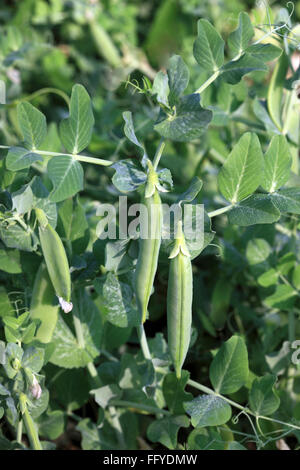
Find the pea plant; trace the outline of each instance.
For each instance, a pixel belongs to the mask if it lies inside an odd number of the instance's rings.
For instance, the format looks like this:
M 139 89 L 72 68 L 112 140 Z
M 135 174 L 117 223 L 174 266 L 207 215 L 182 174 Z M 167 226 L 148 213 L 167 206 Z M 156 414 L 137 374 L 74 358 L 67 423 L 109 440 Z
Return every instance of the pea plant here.
M 1 324 L 0 357 L 0 448 L 41 450 L 79 446 L 84 450 L 150 449 L 195 450 L 299 449 L 300 436 L 299 364 L 300 360 L 299 295 L 300 286 L 299 229 L 300 200 L 298 154 L 299 150 L 299 31 L 285 8 L 276 15 L 268 7 L 266 17 L 240 12 L 235 28 L 224 36 L 206 19 L 197 20 L 197 35 L 185 60 L 179 55 L 172 55 L 165 69 L 141 78 L 129 77 L 124 88 L 126 108 L 117 115 L 115 128 L 119 139 L 117 151 L 97 137 L 97 121 L 105 121 L 83 84 L 74 84 L 70 98 L 64 91 L 62 120 L 41 105 L 47 116 L 32 104 L 38 93 L 3 104 L 1 111 L 6 118 L 1 146 L 0 175 L 0 314 Z M 121 223 L 124 195 L 130 203 L 142 203 L 147 210 L 136 219 L 138 236 L 130 236 Z M 188 207 L 190 218 L 174 219 L 167 238 L 163 206 Z M 186 235 L 187 226 L 195 223 L 198 206 L 202 208 L 201 231 L 195 239 Z M 103 47 L 103 38 L 93 22 L 91 28 Z M 109 216 L 108 205 L 118 213 L 118 222 Z M 145 224 L 154 236 L 142 237 Z M 115 230 L 115 237 L 105 236 L 109 228 Z M 109 105 L 101 112 L 109 114 Z

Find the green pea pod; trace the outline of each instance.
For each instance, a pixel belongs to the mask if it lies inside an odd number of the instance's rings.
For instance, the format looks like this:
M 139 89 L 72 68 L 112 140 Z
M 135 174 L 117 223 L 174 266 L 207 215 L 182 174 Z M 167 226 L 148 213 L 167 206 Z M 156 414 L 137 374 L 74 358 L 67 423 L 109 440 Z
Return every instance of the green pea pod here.
M 135 291 L 138 310 L 140 314 L 142 323 L 146 321 L 147 315 L 147 311 L 155 276 L 157 269 L 159 252 L 161 241 L 162 224 L 163 218 L 161 200 L 157 188 L 158 181 L 157 176 L 152 167 L 149 167 L 151 171 L 149 175 L 145 191 L 145 195 L 141 202 L 146 206 L 147 212 L 145 216 L 148 220 L 145 220 L 148 232 L 148 238 L 140 238 L 139 253 L 134 278 Z M 143 212 L 141 215 L 141 224 L 143 227 Z
M 190 342 L 192 318 L 192 299 L 193 285 L 192 266 L 190 256 L 182 232 L 182 227 L 180 222 L 175 246 L 170 256 L 169 274 L 167 298 L 168 343 L 171 356 L 177 377 L 180 378 L 182 366 L 186 357 Z
M 71 280 L 69 266 L 65 250 L 62 242 L 57 233 L 49 223 L 45 214 L 41 209 L 35 209 L 39 225 L 39 237 L 42 250 L 49 276 L 60 304 L 65 313 L 67 313 L 72 310 L 73 305 L 70 301 L 71 295 Z
M 59 309 L 58 305 L 53 305 L 53 301 L 55 297 L 55 293 L 49 277 L 47 269 L 44 263 L 41 264 L 37 272 L 34 284 L 30 307 L 30 315 L 32 319 L 37 319 L 41 322 L 36 333 L 36 338 L 43 343 L 47 343 L 51 341 L 54 330 L 57 322 Z

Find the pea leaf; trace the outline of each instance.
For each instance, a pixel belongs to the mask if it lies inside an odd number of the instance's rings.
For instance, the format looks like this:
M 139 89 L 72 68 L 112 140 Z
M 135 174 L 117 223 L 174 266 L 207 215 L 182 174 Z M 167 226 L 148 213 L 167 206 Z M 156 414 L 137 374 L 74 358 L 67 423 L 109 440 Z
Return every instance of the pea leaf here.
M 272 193 L 278 189 L 286 183 L 290 175 L 292 159 L 287 141 L 284 135 L 273 136 L 265 155 L 264 170 L 261 186 L 267 191 Z
M 5 248 L 3 245 L 0 245 L 0 270 L 13 274 L 20 274 L 22 271 L 21 263 L 20 258 L 20 251 Z M 0 290 L 0 297 L 2 293 Z M 1 305 L 1 301 L 0 299 L 0 303 Z
M 169 89 L 168 76 L 167 74 L 161 71 L 159 71 L 155 76 L 151 92 L 154 95 L 156 95 L 157 102 L 160 103 L 165 106 L 169 106 L 168 97 L 169 93 Z
M 147 430 L 147 436 L 151 442 L 159 442 L 165 446 L 169 449 L 175 449 L 177 445 L 177 435 L 180 428 L 183 427 L 185 428 L 189 426 L 189 419 L 185 416 L 173 416 L 169 417 L 166 417 L 151 423 Z
M 61 122 L 59 130 L 61 139 L 64 146 L 69 153 L 77 154 L 89 145 L 94 124 L 94 119 L 90 97 L 84 87 L 79 84 L 73 85 L 70 106 L 70 113 L 69 117 Z
M 245 12 L 240 12 L 238 20 L 238 27 L 232 32 L 230 34 L 228 38 L 228 45 L 229 47 L 235 55 L 242 53 L 246 48 L 254 35 L 254 31 L 249 15 Z
M 28 230 L 24 230 L 24 228 L 17 224 L 11 225 L 7 227 L 0 223 L 0 237 L 3 243 L 9 248 L 14 248 L 25 251 L 32 251 L 36 250 L 37 244 L 37 238 L 35 234 Z
M 146 174 L 137 167 L 135 163 L 131 160 L 120 160 L 111 166 L 117 171 L 113 176 L 112 181 L 114 185 L 120 192 L 125 193 L 136 190 L 140 185 L 144 184 L 147 178 Z
M 39 148 L 46 136 L 47 132 L 46 118 L 42 113 L 28 102 L 20 102 L 17 107 L 17 113 L 19 125 L 23 135 L 24 141 L 26 147 L 31 150 L 35 150 Z
M 221 68 L 222 78 L 226 82 L 233 85 L 239 83 L 243 76 L 251 72 L 256 71 L 268 71 L 267 66 L 262 61 L 255 56 L 249 53 L 245 53 L 237 60 L 232 60 L 228 62 Z
M 209 373 L 211 382 L 216 392 L 222 394 L 229 394 L 238 391 L 245 383 L 248 377 L 249 372 L 248 365 L 248 355 L 246 346 L 244 340 L 240 337 L 235 335 L 223 344 L 214 358 L 210 366 Z
M 52 440 L 57 439 L 61 434 L 62 436 L 65 426 L 66 417 L 64 412 L 59 410 L 55 410 L 53 411 L 48 411 L 40 417 L 38 421 L 38 425 L 39 435 Z
M 119 387 L 115 384 L 110 384 L 112 385 L 107 385 L 93 390 L 92 389 L 90 393 L 94 395 L 95 400 L 99 406 L 104 409 L 107 407 L 111 399 L 116 398 L 120 398 L 122 393 L 122 392 Z
M 274 193 L 270 194 L 270 199 L 272 202 L 278 209 L 282 213 L 289 213 L 300 214 L 300 189 L 295 187 L 296 188 L 290 187 L 292 188 L 287 188 L 281 189 Z
M 189 80 L 189 71 L 186 65 L 181 57 L 176 55 L 169 60 L 167 70 L 169 90 L 169 94 L 168 98 L 169 104 L 172 107 L 177 102 L 179 97 L 183 94 L 184 91 L 187 87 Z
M 267 297 L 264 301 L 267 306 L 271 308 L 275 308 L 284 310 L 288 310 L 292 308 L 295 302 L 297 295 L 297 291 L 290 285 L 281 284 L 276 287 L 275 292 L 271 295 Z
M 129 111 L 125 111 L 122 115 L 125 122 L 124 131 L 125 134 L 128 139 L 135 145 L 142 150 L 143 154 L 142 161 L 142 165 L 144 166 L 146 165 L 147 155 L 146 151 L 144 147 L 139 141 L 136 136 L 132 117 L 132 113 Z
M 253 195 L 237 204 L 228 214 L 228 221 L 232 224 L 243 226 L 248 226 L 258 224 L 269 224 L 279 220 L 280 216 L 280 212 L 277 208 L 273 203 L 269 196 L 264 194 L 253 194 Z
M 279 275 L 279 273 L 273 268 L 270 269 L 262 274 L 258 277 L 258 282 L 261 286 L 266 287 L 268 287 L 277 283 Z
M 197 397 L 190 402 L 184 403 L 184 407 L 186 411 L 191 417 L 191 422 L 193 426 L 198 428 L 210 426 L 218 426 L 226 423 L 231 417 L 231 408 L 229 404 L 222 398 L 211 395 L 202 395 Z
M 192 399 L 192 394 L 185 392 L 185 388 L 187 384 L 190 375 L 188 371 L 182 370 L 180 379 L 177 378 L 175 373 L 170 373 L 165 376 L 163 383 L 163 392 L 167 405 L 169 409 L 172 413 L 177 415 L 184 414 L 185 410 L 183 407 L 183 403 L 188 401 Z
M 201 190 L 203 185 L 203 183 L 200 179 L 199 177 L 195 176 L 192 180 L 188 189 L 182 194 L 178 197 L 177 202 L 192 202 L 197 196 Z
M 54 370 L 54 374 L 51 379 L 51 389 L 50 387 L 51 398 L 55 400 L 59 405 L 71 411 L 77 410 L 85 404 L 89 399 L 90 386 L 84 368 L 74 369 L 62 369 L 52 366 Z M 76 387 L 73 385 L 76 384 Z
M 272 44 L 264 44 L 260 43 L 258 44 L 254 44 L 250 46 L 246 49 L 246 53 L 250 54 L 254 57 L 264 62 L 268 62 L 273 60 L 279 57 L 282 53 L 282 49 L 281 49 L 277 47 Z
M 84 367 L 96 357 L 99 353 L 99 348 L 101 343 L 102 331 L 102 321 L 97 307 L 85 291 L 80 289 L 72 298 L 74 306 L 72 315 L 76 317 L 81 324 L 82 335 L 80 340 L 78 340 L 71 329 L 60 315 L 53 334 L 52 343 L 56 346 L 52 355 L 49 362 L 64 368 L 71 368 Z
M 24 148 L 20 147 L 11 147 L 8 152 L 6 159 L 6 166 L 8 170 L 12 171 L 16 171 L 24 169 L 30 167 L 31 164 L 37 161 L 41 161 L 43 160 L 41 156 L 33 152 L 31 152 Z
M 224 41 L 216 30 L 208 21 L 204 19 L 200 19 L 197 24 L 198 32 L 198 36 L 194 44 L 194 56 L 199 65 L 205 70 L 209 72 L 213 72 L 219 69 L 222 65 L 224 61 Z
M 139 322 L 139 316 L 137 310 L 132 306 L 133 292 L 131 286 L 119 280 L 115 273 L 109 272 L 106 277 L 98 279 L 97 278 L 94 284 L 96 290 L 99 295 L 98 301 L 103 314 L 108 321 L 116 326 L 120 327 L 137 326 Z
M 49 177 L 52 181 L 53 187 L 49 197 L 51 202 L 59 202 L 72 196 L 83 189 L 83 170 L 81 164 L 70 156 L 64 155 L 59 157 L 55 157 L 50 160 L 47 167 Z
M 192 95 L 187 95 L 181 98 L 176 108 L 175 114 L 172 117 L 168 116 L 161 110 L 158 120 L 154 127 L 160 135 L 175 141 L 186 142 L 200 137 L 210 122 L 213 116 L 212 111 L 201 107 L 200 102 L 200 94 L 190 94 Z
M 263 157 L 259 140 L 256 134 L 247 132 L 239 140 L 227 158 L 218 176 L 218 182 L 220 190 L 224 197 L 231 202 L 235 203 L 244 199 L 251 194 L 257 189 L 261 182 L 263 166 Z
M 249 399 L 250 407 L 254 413 L 258 416 L 267 416 L 273 414 L 278 408 L 280 404 L 280 400 L 275 391 L 274 386 L 276 382 L 276 376 L 270 374 L 266 374 L 265 376 L 258 378 L 253 381 L 251 389 L 249 395 Z
M 141 356 L 135 356 L 133 362 L 132 355 L 126 353 L 122 355 L 121 361 L 121 365 L 119 377 L 119 385 L 122 389 L 126 390 L 131 389 L 136 390 L 143 389 L 148 386 L 152 385 L 155 379 L 155 372 L 152 360 L 146 360 Z

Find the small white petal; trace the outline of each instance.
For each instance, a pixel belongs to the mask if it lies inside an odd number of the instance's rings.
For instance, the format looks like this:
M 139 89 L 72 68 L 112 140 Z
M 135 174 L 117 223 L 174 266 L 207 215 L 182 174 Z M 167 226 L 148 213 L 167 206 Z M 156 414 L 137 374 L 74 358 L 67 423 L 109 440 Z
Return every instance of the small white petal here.
M 72 302 L 68 302 L 61 297 L 58 297 L 59 303 L 62 309 L 65 313 L 69 313 L 73 308 L 73 306 Z

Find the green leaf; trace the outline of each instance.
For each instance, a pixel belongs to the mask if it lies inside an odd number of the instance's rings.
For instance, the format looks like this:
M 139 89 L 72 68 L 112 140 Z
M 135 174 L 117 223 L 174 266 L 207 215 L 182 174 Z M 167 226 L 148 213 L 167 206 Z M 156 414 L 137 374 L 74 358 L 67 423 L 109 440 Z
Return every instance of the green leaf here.
M 258 282 L 261 286 L 266 287 L 268 287 L 277 283 L 279 275 L 279 273 L 273 268 L 270 269 L 262 274 L 258 277 Z
M 22 359 L 22 365 L 25 369 L 25 367 L 29 368 L 32 372 L 37 373 L 39 373 L 43 365 L 44 361 L 44 350 L 40 348 L 30 347 L 29 347 L 25 349 Z
M 270 269 L 270 264 L 269 259 L 271 255 L 272 250 L 269 244 L 266 240 L 258 238 L 254 238 L 248 242 L 246 250 L 246 256 L 248 261 L 254 272 L 258 275 L 264 273 Z
M 228 46 L 236 56 L 237 55 L 243 52 L 246 48 L 254 35 L 254 31 L 249 15 L 245 12 L 240 12 L 238 20 L 238 27 L 232 32 L 230 34 L 228 38 Z
M 55 157 L 50 160 L 47 167 L 49 177 L 51 180 L 54 188 L 50 194 L 50 201 L 55 202 L 59 202 L 72 196 L 83 189 L 83 170 L 81 164 L 70 156 L 63 155 L 59 157 Z
M 189 426 L 189 419 L 185 416 L 172 416 L 170 417 L 166 417 L 151 423 L 147 430 L 147 436 L 151 442 L 159 442 L 169 449 L 175 450 L 177 444 L 177 435 L 180 428 L 183 427 L 185 428 Z
M 224 60 L 224 42 L 222 38 L 216 30 L 208 21 L 204 19 L 200 19 L 197 24 L 198 32 L 198 36 L 194 44 L 194 56 L 199 65 L 205 70 L 209 72 L 214 72 L 218 70 L 223 64 Z
M 107 385 L 90 391 L 92 392 L 89 393 L 93 394 L 96 402 L 101 408 L 105 409 L 108 405 L 111 399 L 116 398 L 120 398 L 122 393 L 122 392 L 119 387 L 115 384 L 110 384 L 112 385 Z
M 182 370 L 180 379 L 177 378 L 175 373 L 170 373 L 165 376 L 163 383 L 163 393 L 168 407 L 172 414 L 181 415 L 179 414 L 184 414 L 185 410 L 183 407 L 183 403 L 188 401 L 192 399 L 192 394 L 185 392 L 185 388 L 189 379 L 189 375 L 190 375 L 188 371 Z
M 11 171 L 18 171 L 30 167 L 33 162 L 39 161 L 43 161 L 42 157 L 35 153 L 31 152 L 24 148 L 20 147 L 11 147 L 8 152 L 6 159 L 6 168 Z
M 6 248 L 2 245 L 0 245 L 0 270 L 12 274 L 19 274 L 23 271 L 22 270 L 20 259 L 20 251 L 12 249 L 8 249 Z M 0 297 L 1 295 L 1 290 L 0 292 Z M 0 306 L 1 304 L 1 299 L 0 301 Z M 0 315 L 1 317 L 1 312 Z
M 4 368 L 7 376 L 11 379 L 15 377 L 18 372 L 18 368 L 14 367 L 14 362 L 17 361 L 21 362 L 23 354 L 23 349 L 18 345 L 14 343 L 8 343 L 6 347 L 5 354 L 6 361 L 3 365 Z
M 189 187 L 188 188 L 184 193 L 179 196 L 176 202 L 179 203 L 179 202 L 183 202 L 188 203 L 194 201 L 194 200 L 202 189 L 203 183 L 198 176 L 195 176 L 192 180 Z
M 286 79 L 286 75 L 289 65 L 288 59 L 286 54 L 282 54 L 280 59 L 277 63 L 273 71 L 268 91 L 268 97 L 267 101 L 269 113 L 274 123 L 279 130 L 282 131 L 283 124 L 282 119 L 282 101 L 284 84 Z
M 102 332 L 102 323 L 100 314 L 97 308 L 85 291 L 81 289 L 72 295 L 72 299 L 74 305 L 72 315 L 77 318 L 77 322 L 81 324 L 81 332 L 80 340 L 76 337 L 71 329 L 63 319 L 60 314 L 57 324 L 53 334 L 52 341 L 55 347 L 53 354 L 51 355 L 50 362 L 61 367 L 70 368 L 84 367 L 98 355 L 101 342 Z
M 267 297 L 264 301 L 267 306 L 271 308 L 275 308 L 284 310 L 288 310 L 292 308 L 295 302 L 297 296 L 297 292 L 291 285 L 281 284 L 276 287 L 276 291 L 271 295 Z
M 199 138 L 207 127 L 211 120 L 213 115 L 211 110 L 202 108 L 200 104 L 200 94 L 192 94 L 191 95 L 187 95 L 181 98 L 176 108 L 175 114 L 171 116 L 167 116 L 162 110 L 155 126 L 154 125 L 156 131 L 161 135 L 172 140 L 177 141 L 184 142 Z
M 168 100 L 169 90 L 168 75 L 162 71 L 159 71 L 155 76 L 151 92 L 154 95 L 156 95 L 157 102 L 160 103 L 165 106 L 169 106 Z
M 179 97 L 183 94 L 184 91 L 187 87 L 189 80 L 189 71 L 186 65 L 181 57 L 176 55 L 169 60 L 167 70 L 169 90 L 169 94 L 168 98 L 169 104 L 172 107 L 177 102 Z
M 44 115 L 37 109 L 28 102 L 25 101 L 18 104 L 17 109 L 17 113 L 19 125 L 23 135 L 25 146 L 31 150 L 35 150 L 39 148 L 46 136 L 47 132 L 47 128 L 46 119 Z
M 137 167 L 135 163 L 131 160 L 121 160 L 112 165 L 112 166 L 117 172 L 113 175 L 112 182 L 114 185 L 120 192 L 125 193 L 136 190 L 140 185 L 144 184 L 147 178 L 146 174 Z
M 55 410 L 53 411 L 47 411 L 47 413 L 42 415 L 39 419 L 38 423 L 38 427 L 39 435 L 52 440 L 56 439 L 63 433 L 65 426 L 66 418 L 64 412 L 59 410 Z
M 278 192 L 270 194 L 270 199 L 275 206 L 276 206 L 281 213 L 289 213 L 300 214 L 300 188 L 288 188 L 280 189 Z
M 263 166 L 263 157 L 259 140 L 256 134 L 247 132 L 239 140 L 227 158 L 218 176 L 218 182 L 220 190 L 224 197 L 233 204 L 245 198 L 251 194 L 257 189 L 261 182 Z
M 254 44 L 250 46 L 246 49 L 246 53 L 250 54 L 254 57 L 264 62 L 269 62 L 279 57 L 282 53 L 282 49 L 281 49 L 277 47 L 272 44 L 264 44 L 260 43 L 258 44 Z
M 137 310 L 132 305 L 132 300 L 134 295 L 132 287 L 130 285 L 120 281 L 114 273 L 109 272 L 106 277 L 98 279 L 97 278 L 94 284 L 96 290 L 99 295 L 99 302 L 98 304 L 101 308 L 102 313 L 108 321 L 116 326 L 121 327 L 138 326 L 139 322 L 139 316 Z
M 264 194 L 253 194 L 253 195 L 241 202 L 237 205 L 228 213 L 228 217 L 229 223 L 242 226 L 248 226 L 258 224 L 268 224 L 276 222 L 280 217 L 280 212 L 272 202 L 269 196 Z
M 13 208 L 18 214 L 24 214 L 30 211 L 33 207 L 33 199 L 34 201 L 32 190 L 30 186 L 27 185 L 22 187 L 16 192 L 11 194 L 12 198 Z
M 121 362 L 121 366 L 119 378 L 119 386 L 123 389 L 133 389 L 135 390 L 142 389 L 147 386 L 151 386 L 155 379 L 155 372 L 153 364 L 151 360 L 145 360 L 142 356 L 142 358 L 135 356 L 134 361 L 131 354 L 126 353 L 122 355 Z
M 6 227 L 0 223 L 0 237 L 3 243 L 9 248 L 14 248 L 25 251 L 32 251 L 36 250 L 37 244 L 37 237 L 30 231 L 25 231 L 23 227 L 18 224 L 10 225 Z
M 228 62 L 221 68 L 222 78 L 226 82 L 233 85 L 239 83 L 243 76 L 251 72 L 256 71 L 268 71 L 267 66 L 261 60 L 249 53 L 245 53 L 237 60 L 232 60 Z
M 231 413 L 232 413 L 230 405 L 222 398 L 211 395 L 202 395 L 197 397 L 190 402 L 184 403 L 184 407 L 186 411 L 191 417 L 191 422 L 193 426 L 198 428 L 210 426 L 218 426 L 226 423 L 231 417 Z
M 78 154 L 89 145 L 94 125 L 94 119 L 90 97 L 86 90 L 82 85 L 77 84 L 73 86 L 70 105 L 70 116 L 61 122 L 60 127 L 60 136 L 64 146 L 69 153 Z
M 209 373 L 211 382 L 216 392 L 222 394 L 229 394 L 238 391 L 245 383 L 248 377 L 249 372 L 248 365 L 248 355 L 246 346 L 243 338 L 235 335 L 223 344 L 214 358 L 210 366 Z
M 265 376 L 258 378 L 253 381 L 251 389 L 249 395 L 249 399 L 250 407 L 254 413 L 258 416 L 267 416 L 273 414 L 278 408 L 280 404 L 280 400 L 276 393 L 274 386 L 276 382 L 276 376 L 270 374 L 266 374 Z
M 61 407 L 70 411 L 76 410 L 82 407 L 87 402 L 90 400 L 90 385 L 87 379 L 86 371 L 82 368 L 78 369 L 65 369 L 57 368 L 52 366 L 54 370 L 54 374 L 51 379 L 51 390 L 50 388 L 51 397 Z
M 286 138 L 282 135 L 273 136 L 265 155 L 264 170 L 261 186 L 267 191 L 272 193 L 285 184 L 289 178 L 291 170 L 292 159 Z
M 136 136 L 132 117 L 132 113 L 130 111 L 126 111 L 122 113 L 122 115 L 125 122 L 124 131 L 124 132 L 127 138 L 135 145 L 142 150 L 143 154 L 142 161 L 143 166 L 145 166 L 147 157 L 147 154 L 145 148 L 139 141 Z

